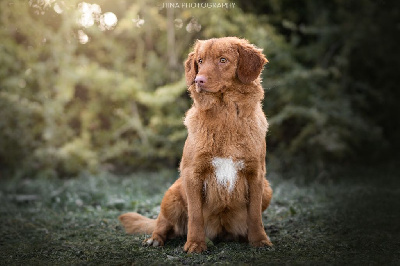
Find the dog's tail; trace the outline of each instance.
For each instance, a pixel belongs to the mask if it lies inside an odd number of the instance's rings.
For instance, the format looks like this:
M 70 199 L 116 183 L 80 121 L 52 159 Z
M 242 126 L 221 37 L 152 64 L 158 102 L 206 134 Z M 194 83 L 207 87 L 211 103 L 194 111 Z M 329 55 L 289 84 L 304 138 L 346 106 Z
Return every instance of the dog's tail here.
M 151 219 L 134 212 L 130 212 L 120 215 L 118 218 L 121 223 L 125 229 L 126 233 L 131 234 L 152 234 L 156 225 L 156 219 Z

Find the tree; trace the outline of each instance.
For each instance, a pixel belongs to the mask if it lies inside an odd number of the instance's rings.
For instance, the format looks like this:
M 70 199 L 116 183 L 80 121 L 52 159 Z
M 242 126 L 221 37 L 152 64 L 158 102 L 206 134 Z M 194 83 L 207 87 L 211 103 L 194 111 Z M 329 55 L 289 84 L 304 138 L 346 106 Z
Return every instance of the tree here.
M 327 161 L 355 157 L 366 143 L 377 143 L 383 141 L 391 120 L 383 116 L 373 115 L 367 106 L 381 107 L 383 101 L 377 102 L 374 95 L 388 99 L 397 93 L 392 90 L 393 82 L 380 75 L 368 77 L 365 82 L 359 82 L 364 73 L 370 73 L 376 68 L 366 63 L 364 53 L 369 53 L 375 61 L 380 59 L 385 49 L 399 50 L 390 42 L 378 49 L 378 43 L 368 38 L 373 32 L 374 22 L 365 15 L 372 11 L 378 15 L 380 25 L 389 25 L 394 21 L 395 11 L 386 17 L 373 2 L 367 0 L 355 5 L 362 11 L 358 16 L 351 16 L 352 4 L 342 2 L 324 3 L 313 1 L 290 3 L 286 1 L 267 1 L 250 7 L 246 1 L 239 2 L 242 8 L 226 1 L 210 8 L 195 7 L 163 8 L 158 1 L 98 1 L 89 3 L 76 0 L 68 1 L 19 0 L 0 3 L 0 162 L 3 171 L 25 175 L 71 176 L 83 171 L 111 170 L 121 172 L 146 168 L 176 167 L 179 162 L 186 132 L 181 119 L 191 103 L 187 94 L 183 74 L 183 63 L 195 40 L 226 36 L 242 37 L 262 48 L 270 62 L 263 73 L 263 85 L 266 91 L 264 108 L 271 126 L 268 138 L 269 158 L 289 163 L 301 158 L 321 164 Z M 378 32 L 382 39 L 394 33 L 389 29 Z M 385 115 L 398 110 L 392 102 Z M 385 72 L 390 76 L 397 76 L 394 69 Z M 374 87 L 381 83 L 383 87 L 382 93 Z M 356 26 L 358 18 L 367 26 Z

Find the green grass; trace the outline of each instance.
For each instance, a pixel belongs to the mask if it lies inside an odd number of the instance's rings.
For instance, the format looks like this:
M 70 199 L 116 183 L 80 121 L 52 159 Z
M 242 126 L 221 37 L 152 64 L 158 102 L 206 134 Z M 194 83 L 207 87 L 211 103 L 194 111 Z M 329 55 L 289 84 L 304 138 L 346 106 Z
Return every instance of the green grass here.
M 14 179 L 0 180 L 0 265 L 60 265 L 91 264 L 95 265 L 198 264 L 290 264 L 294 264 L 395 265 L 400 265 L 400 183 L 395 164 L 376 167 L 357 167 L 350 170 L 342 170 L 319 181 L 308 182 L 294 173 L 290 176 L 274 173 L 267 174 L 274 190 L 273 202 L 263 216 L 267 232 L 274 244 L 273 248 L 253 248 L 244 243 L 229 242 L 209 243 L 207 251 L 201 255 L 183 253 L 184 238 L 169 240 L 163 248 L 143 247 L 142 242 L 147 236 L 131 236 L 124 233 L 117 219 L 118 215 L 127 211 L 136 211 L 150 217 L 156 217 L 163 194 L 177 176 L 177 172 L 167 171 L 156 173 L 139 173 L 123 177 L 106 174 L 81 176 L 74 179 L 64 180 L 50 179 L 20 180 Z

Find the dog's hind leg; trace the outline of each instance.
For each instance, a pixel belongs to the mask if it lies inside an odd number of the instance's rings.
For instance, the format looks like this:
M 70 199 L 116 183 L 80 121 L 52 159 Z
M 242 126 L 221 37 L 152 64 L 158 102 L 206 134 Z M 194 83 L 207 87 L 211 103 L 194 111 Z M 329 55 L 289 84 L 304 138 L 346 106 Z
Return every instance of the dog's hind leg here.
M 155 246 L 163 246 L 168 237 L 171 236 L 186 234 L 187 212 L 185 208 L 185 204 L 181 195 L 181 179 L 178 179 L 166 192 L 161 203 L 161 210 L 159 215 L 157 219 L 156 225 L 153 232 L 151 237 L 145 241 L 145 244 Z
M 154 246 L 155 247 L 159 246 L 163 246 L 169 232 L 173 227 L 173 225 L 164 217 L 163 213 L 160 213 L 157 219 L 155 230 L 153 232 L 151 237 L 145 240 L 145 244 Z
M 263 187 L 262 204 L 262 212 L 266 210 L 268 207 L 270 203 L 272 196 L 273 192 L 268 181 L 269 180 L 264 179 Z

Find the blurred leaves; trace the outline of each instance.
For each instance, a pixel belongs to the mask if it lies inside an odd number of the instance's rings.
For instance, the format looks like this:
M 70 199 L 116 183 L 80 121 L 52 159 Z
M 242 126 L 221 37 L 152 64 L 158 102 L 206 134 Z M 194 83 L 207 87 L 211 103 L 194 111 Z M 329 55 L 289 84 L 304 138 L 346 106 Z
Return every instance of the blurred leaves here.
M 124 172 L 144 168 L 176 167 L 179 162 L 186 133 L 182 120 L 191 103 L 186 91 L 183 63 L 195 40 L 226 36 L 242 37 L 262 48 L 270 62 L 263 72 L 264 86 L 266 93 L 264 108 L 271 124 L 268 140 L 270 158 L 304 158 L 318 162 L 353 157 L 365 143 L 384 140 L 380 126 L 361 114 L 357 107 L 366 105 L 364 95 L 351 93 L 350 52 L 357 40 L 365 37 L 361 31 L 347 41 L 339 37 L 346 25 L 346 19 L 352 21 L 346 4 L 337 2 L 330 13 L 330 5 L 321 6 L 314 2 L 296 10 L 297 4 L 285 9 L 283 0 L 260 3 L 260 8 L 246 13 L 240 8 L 186 8 L 162 9 L 160 1 L 97 1 L 91 5 L 84 5 L 79 1 L 24 1 L 0 2 L 0 164 L 2 170 L 21 175 L 73 176 L 83 171 L 95 172 L 101 170 Z M 84 6 L 95 8 L 95 14 L 82 16 Z M 112 25 L 107 26 L 104 13 L 113 18 Z M 334 16 L 345 19 L 341 25 Z M 84 18 L 88 19 L 87 24 L 78 24 Z M 373 93 L 370 87 L 366 86 L 368 93 Z M 238 1 L 245 7 L 245 1 Z M 364 1 L 367 8 L 369 1 Z

